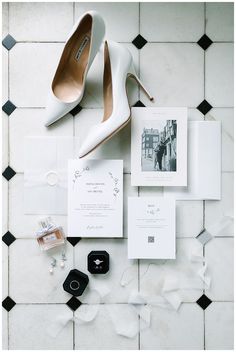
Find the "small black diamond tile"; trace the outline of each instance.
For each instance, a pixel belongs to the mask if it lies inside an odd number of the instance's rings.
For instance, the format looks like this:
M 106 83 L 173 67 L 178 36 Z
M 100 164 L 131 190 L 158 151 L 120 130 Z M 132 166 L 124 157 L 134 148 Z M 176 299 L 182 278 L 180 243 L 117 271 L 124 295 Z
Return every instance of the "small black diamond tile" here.
M 70 115 L 71 113 L 74 117 L 75 116 L 82 110 L 82 107 L 79 105 L 78 105 L 70 111 Z
M 2 44 L 7 50 L 11 50 L 14 45 L 16 44 L 16 40 L 10 35 L 9 34 L 3 39 Z
M 205 115 L 206 114 L 212 109 L 212 106 L 205 100 L 203 100 L 199 105 L 197 108 L 201 113 Z
M 16 173 L 9 165 L 4 171 L 2 174 L 4 178 L 8 180 L 9 181 Z
M 72 297 L 66 304 L 74 311 L 76 311 L 82 303 L 75 297 Z
M 72 246 L 75 246 L 81 239 L 81 237 L 67 237 L 67 241 L 71 243 Z
M 145 106 L 140 100 L 136 102 L 133 106 L 134 107 L 145 107 Z
M 196 302 L 204 311 L 212 302 L 204 293 Z
M 199 41 L 197 42 L 200 47 L 204 50 L 208 49 L 209 46 L 213 43 L 211 39 L 205 34 L 199 39 Z
M 148 41 L 139 34 L 132 42 L 134 46 L 135 44 L 136 48 L 141 49 L 144 47 L 147 42 Z
M 13 236 L 15 235 L 12 235 L 9 231 L 3 235 L 2 240 L 7 246 L 9 246 L 17 239 Z
M 12 300 L 9 296 L 5 298 L 2 303 L 2 307 L 5 308 L 8 312 L 17 304 L 13 301 L 15 300 Z
M 16 108 L 16 106 L 9 100 L 2 106 L 2 109 L 9 117 L 12 113 Z

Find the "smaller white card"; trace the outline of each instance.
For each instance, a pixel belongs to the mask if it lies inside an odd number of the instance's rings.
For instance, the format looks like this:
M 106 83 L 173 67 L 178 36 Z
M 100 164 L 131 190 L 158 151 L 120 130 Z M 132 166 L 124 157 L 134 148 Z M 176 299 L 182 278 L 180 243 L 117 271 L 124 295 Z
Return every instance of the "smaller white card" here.
M 84 159 L 82 160 L 69 160 L 68 169 L 68 236 L 91 237 L 123 237 L 123 160 L 92 160 Z
M 176 255 L 176 249 L 175 240 L 176 236 L 175 223 L 175 201 L 170 198 L 155 198 L 149 197 L 145 198 L 141 197 L 129 197 L 128 202 L 128 255 L 129 259 L 175 259 Z

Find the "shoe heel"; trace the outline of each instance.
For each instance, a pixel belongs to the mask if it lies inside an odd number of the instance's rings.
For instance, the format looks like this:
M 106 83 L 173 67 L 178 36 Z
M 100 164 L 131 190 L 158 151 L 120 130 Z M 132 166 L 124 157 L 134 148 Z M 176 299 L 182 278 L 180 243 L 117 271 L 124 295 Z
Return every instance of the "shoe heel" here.
M 149 92 L 143 84 L 137 75 L 133 66 L 132 68 L 128 74 L 129 77 L 134 79 L 139 86 L 141 87 L 143 91 L 149 99 L 150 101 L 154 101 L 154 98 Z

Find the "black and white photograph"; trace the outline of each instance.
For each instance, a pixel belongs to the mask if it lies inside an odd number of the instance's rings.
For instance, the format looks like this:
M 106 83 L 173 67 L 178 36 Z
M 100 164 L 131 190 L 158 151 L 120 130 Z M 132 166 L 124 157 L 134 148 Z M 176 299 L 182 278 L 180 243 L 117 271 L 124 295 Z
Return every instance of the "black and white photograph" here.
M 152 127 L 144 127 L 141 137 L 141 167 L 142 171 L 175 172 L 177 169 L 177 164 L 176 160 L 177 158 L 176 148 L 177 128 L 177 120 L 164 120 L 162 121 L 158 121 L 152 122 Z

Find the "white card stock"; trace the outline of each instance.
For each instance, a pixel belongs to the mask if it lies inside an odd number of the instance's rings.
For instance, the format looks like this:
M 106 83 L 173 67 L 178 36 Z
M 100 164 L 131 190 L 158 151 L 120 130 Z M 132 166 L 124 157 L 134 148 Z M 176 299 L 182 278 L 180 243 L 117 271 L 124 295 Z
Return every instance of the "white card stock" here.
M 205 121 L 190 121 L 188 124 L 188 186 L 184 187 L 164 188 L 164 194 L 173 197 L 178 200 L 217 200 L 221 199 L 221 122 Z
M 81 160 L 69 160 L 68 167 L 68 236 L 91 237 L 123 237 L 123 160 L 95 160 L 83 159 Z
M 175 259 L 175 201 L 172 199 L 145 197 L 129 197 L 128 202 L 128 257 L 131 259 Z

